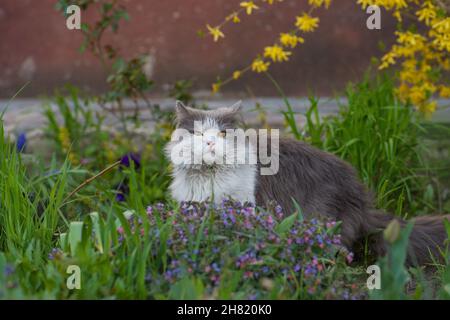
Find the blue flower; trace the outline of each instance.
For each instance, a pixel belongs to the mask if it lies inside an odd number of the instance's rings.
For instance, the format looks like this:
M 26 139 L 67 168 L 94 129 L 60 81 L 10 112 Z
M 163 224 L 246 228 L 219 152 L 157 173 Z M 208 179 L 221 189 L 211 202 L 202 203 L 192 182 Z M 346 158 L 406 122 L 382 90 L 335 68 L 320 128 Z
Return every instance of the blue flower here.
M 125 166 L 126 167 L 130 167 L 132 161 L 134 164 L 135 169 L 139 168 L 141 163 L 140 160 L 140 155 L 135 153 L 128 153 L 121 157 L 120 161 L 121 165 Z
M 20 133 L 17 139 L 16 146 L 18 152 L 23 152 L 26 147 L 27 138 L 25 133 Z
M 248 296 L 248 300 L 256 300 L 257 298 L 257 294 L 251 294 Z
M 117 202 L 124 202 L 125 200 L 125 195 L 122 193 L 117 193 L 115 198 Z
M 7 264 L 4 269 L 4 275 L 7 277 L 13 274 L 15 270 L 14 271 L 14 267 L 8 264 Z
M 48 258 L 49 260 L 53 260 L 62 252 L 57 248 L 53 248 L 49 254 L 48 253 Z
M 128 186 L 124 183 L 120 183 L 117 187 L 116 185 L 116 194 L 115 198 L 117 202 L 124 202 L 126 199 L 126 194 L 128 194 L 129 190 Z
M 221 271 L 221 268 L 217 265 L 218 264 L 214 262 L 211 266 L 214 271 L 218 273 L 219 272 Z

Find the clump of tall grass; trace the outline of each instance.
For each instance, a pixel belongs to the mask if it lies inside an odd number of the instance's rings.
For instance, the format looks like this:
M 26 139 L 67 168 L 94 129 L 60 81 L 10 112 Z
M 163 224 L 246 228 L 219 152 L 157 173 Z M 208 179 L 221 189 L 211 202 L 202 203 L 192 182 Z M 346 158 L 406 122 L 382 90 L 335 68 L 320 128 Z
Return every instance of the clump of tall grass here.
M 61 213 L 60 209 L 67 181 L 67 167 L 65 163 L 57 171 L 55 163 L 48 168 L 48 172 L 34 178 L 28 178 L 26 166 L 22 162 L 20 153 L 17 149 L 15 144 L 9 142 L 4 134 L 3 123 L 0 117 L 0 219 L 0 251 L 23 250 L 33 242 L 39 242 L 41 246 L 50 247 L 52 243 L 52 238 L 60 222 Z
M 346 91 L 346 102 L 340 103 L 340 110 L 338 114 L 323 118 L 319 115 L 318 100 L 310 97 L 310 106 L 306 114 L 306 125 L 304 129 L 305 135 L 299 139 L 304 139 L 315 146 L 335 154 L 352 164 L 359 173 L 360 177 L 373 193 L 378 207 L 383 208 L 400 215 L 406 215 L 416 210 L 417 205 L 415 195 L 423 192 L 424 187 L 423 180 L 419 173 L 423 173 L 426 168 L 419 153 L 420 145 L 418 137 L 421 128 L 418 117 L 410 105 L 402 103 L 395 97 L 393 80 L 387 76 L 379 76 L 374 79 L 365 78 L 361 83 L 349 85 Z M 287 121 L 292 132 L 301 132 L 294 121 Z

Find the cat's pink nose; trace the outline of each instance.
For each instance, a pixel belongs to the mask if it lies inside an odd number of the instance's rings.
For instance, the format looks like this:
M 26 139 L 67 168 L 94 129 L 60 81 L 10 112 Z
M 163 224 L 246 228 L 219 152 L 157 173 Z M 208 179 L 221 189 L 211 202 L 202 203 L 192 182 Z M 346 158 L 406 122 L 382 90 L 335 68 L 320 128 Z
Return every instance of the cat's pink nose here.
M 215 144 L 215 142 L 213 141 L 208 141 L 206 142 L 209 147 L 213 147 Z

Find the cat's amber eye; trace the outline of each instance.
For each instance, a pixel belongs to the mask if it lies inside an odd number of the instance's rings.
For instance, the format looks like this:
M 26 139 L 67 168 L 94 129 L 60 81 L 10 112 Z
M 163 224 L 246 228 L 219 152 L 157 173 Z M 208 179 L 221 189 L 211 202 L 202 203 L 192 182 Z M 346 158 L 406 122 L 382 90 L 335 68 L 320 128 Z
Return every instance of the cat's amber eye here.
M 224 137 L 226 136 L 226 130 L 223 130 L 219 132 L 218 135 L 218 136 L 223 138 Z

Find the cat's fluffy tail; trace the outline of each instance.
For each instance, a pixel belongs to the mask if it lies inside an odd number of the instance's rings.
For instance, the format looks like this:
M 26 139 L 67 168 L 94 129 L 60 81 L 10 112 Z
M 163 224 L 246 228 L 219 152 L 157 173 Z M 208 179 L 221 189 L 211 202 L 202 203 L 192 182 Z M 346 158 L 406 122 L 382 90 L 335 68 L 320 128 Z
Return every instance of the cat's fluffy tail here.
M 450 220 L 450 215 L 443 215 L 435 216 L 423 216 L 412 219 L 414 224 L 409 240 L 406 265 L 425 265 L 430 264 L 436 261 L 442 261 L 442 253 L 445 252 L 445 241 L 448 237 L 444 223 L 444 219 Z M 409 222 L 379 211 L 372 211 L 368 220 L 368 229 L 369 233 L 384 230 L 391 221 L 396 219 L 403 228 Z M 377 233 L 376 240 L 371 243 L 372 250 L 379 256 L 386 254 L 386 243 L 381 232 Z

